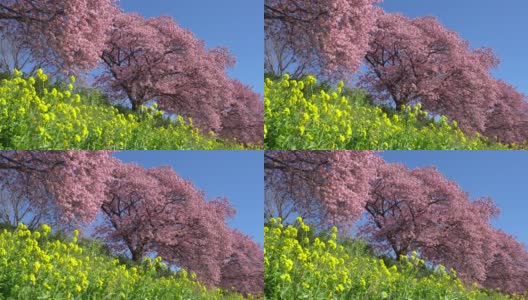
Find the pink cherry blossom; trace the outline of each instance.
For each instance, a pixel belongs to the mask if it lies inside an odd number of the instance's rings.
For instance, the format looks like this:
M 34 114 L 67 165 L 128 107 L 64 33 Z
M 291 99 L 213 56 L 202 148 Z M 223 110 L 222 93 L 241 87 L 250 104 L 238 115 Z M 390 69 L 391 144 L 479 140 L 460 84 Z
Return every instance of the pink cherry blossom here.
M 261 246 L 254 242 L 251 238 L 236 230 L 230 232 L 231 237 L 229 238 L 232 242 L 232 248 L 230 253 L 224 260 L 221 270 L 221 277 L 220 286 L 226 289 L 233 289 L 240 293 L 256 295 L 261 295 L 264 290 L 264 254 Z
M 514 87 L 502 81 L 497 81 L 496 85 L 498 90 L 498 100 L 494 106 L 487 112 L 486 121 L 486 130 L 482 133 L 492 139 L 496 137 L 499 142 L 510 144 L 511 143 L 521 144 L 528 141 L 528 102 L 526 96 L 517 91 Z
M 0 27 L 8 27 L 12 36 L 25 37 L 25 42 L 36 60 L 59 68 L 65 72 L 86 71 L 96 67 L 106 40 L 106 33 L 112 23 L 112 19 L 119 10 L 116 5 L 116 0 L 78 0 L 60 1 L 38 0 L 3 0 L 0 4 Z
M 115 18 L 106 47 L 101 55 L 105 71 L 98 77 L 98 83 L 116 100 L 124 100 L 129 102 L 135 111 L 141 105 L 156 102 L 161 109 L 171 114 L 180 115 L 186 118 L 192 118 L 193 124 L 207 133 L 213 131 L 222 137 L 231 138 L 236 136 L 239 141 L 246 142 L 262 140 L 264 134 L 258 132 L 263 120 L 260 110 L 259 96 L 243 85 L 227 77 L 226 68 L 234 66 L 235 58 L 224 48 L 206 49 L 204 42 L 196 38 L 193 33 L 181 27 L 170 17 L 160 17 L 148 19 L 136 14 L 120 14 Z
M 221 286 L 227 288 L 233 288 L 241 292 L 257 294 L 262 292 L 262 287 L 259 283 L 263 270 L 262 264 L 263 254 L 259 246 L 248 238 L 228 227 L 226 220 L 234 216 L 235 211 L 227 199 L 219 198 L 207 200 L 203 191 L 196 188 L 193 183 L 178 176 L 175 171 L 168 167 L 157 167 L 150 170 L 135 164 L 120 164 L 114 171 L 112 177 L 108 182 L 107 195 L 101 206 L 104 221 L 97 229 L 98 235 L 116 252 L 130 255 L 133 260 L 139 261 L 148 254 L 160 255 L 164 261 L 195 273 L 201 282 L 210 286 Z M 234 266 L 240 267 L 236 273 Z
M 494 243 L 496 246 L 496 251 L 487 253 L 489 262 L 487 275 L 485 281 L 481 284 L 488 288 L 498 288 L 507 293 L 517 293 L 522 294 L 528 290 L 528 251 L 526 245 L 522 244 L 514 237 L 501 230 L 494 230 L 493 234 L 488 237 L 488 243 Z
M 72 225 L 92 221 L 98 212 L 106 191 L 106 181 L 109 177 L 116 163 L 115 159 L 111 156 L 109 151 L 2 151 L 0 155 L 0 181 L 4 189 L 15 192 L 19 196 L 27 198 L 33 206 L 37 207 L 49 218 L 41 222 L 68 224 Z
M 369 35 L 380 9 L 373 5 L 379 0 L 266 0 L 264 6 L 265 30 L 266 38 L 272 40 L 281 40 L 280 44 L 290 48 L 295 55 L 295 64 L 330 77 L 341 77 L 352 74 L 357 70 L 361 63 L 368 47 Z
M 233 86 L 233 100 L 230 105 L 221 112 L 221 129 L 219 132 L 219 136 L 230 140 L 235 139 L 240 142 L 247 144 L 262 144 L 264 135 L 264 105 L 261 96 L 257 94 L 248 87 L 237 80 L 233 80 L 231 83 Z
M 372 181 L 371 199 L 366 203 L 366 210 L 369 215 L 361 230 L 362 234 L 380 250 L 392 252 L 396 258 L 416 250 L 427 261 L 455 269 L 461 278 L 470 282 L 482 282 L 486 275 L 489 261 L 486 256 L 490 251 L 494 251 L 494 245 L 486 240 L 492 230 L 490 219 L 498 214 L 498 210 L 491 199 L 482 199 L 470 200 L 469 195 L 454 182 L 449 180 L 437 170 L 431 167 L 408 169 L 404 165 L 392 163 L 381 165 L 376 180 Z
M 265 176 L 266 188 L 269 196 L 266 200 L 266 208 L 268 215 L 278 216 L 285 218 L 293 214 L 300 214 L 306 219 L 322 224 L 340 224 L 346 227 L 357 220 L 364 209 L 370 187 L 369 182 L 375 174 L 376 166 L 378 159 L 372 151 L 265 151 Z M 291 203 L 284 203 L 285 200 Z
M 438 115 L 445 115 L 452 120 L 456 120 L 461 128 L 469 133 L 484 132 L 487 111 L 498 102 L 496 83 L 489 70 L 498 64 L 498 59 L 490 49 L 470 49 L 468 42 L 464 41 L 456 32 L 446 29 L 435 17 L 424 17 L 412 19 L 399 14 L 383 14 L 378 20 L 376 28 L 371 35 L 368 52 L 365 58 L 368 71 L 361 77 L 361 84 L 379 100 L 390 100 L 399 110 L 404 105 L 422 103 L 424 109 Z

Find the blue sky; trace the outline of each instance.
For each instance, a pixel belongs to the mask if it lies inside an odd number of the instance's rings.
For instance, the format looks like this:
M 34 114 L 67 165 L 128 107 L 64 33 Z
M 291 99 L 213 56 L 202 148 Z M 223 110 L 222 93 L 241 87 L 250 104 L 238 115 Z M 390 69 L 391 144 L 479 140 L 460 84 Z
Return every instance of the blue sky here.
M 387 162 L 401 162 L 412 168 L 431 165 L 436 167 L 448 178 L 455 181 L 474 198 L 486 196 L 492 197 L 497 205 L 501 210 L 501 215 L 493 222 L 497 227 L 515 236 L 526 245 L 528 245 L 528 221 L 526 214 L 528 207 L 528 179 L 527 175 L 528 169 L 528 151 L 385 151 L 380 154 Z
M 119 5 L 127 12 L 136 12 L 148 17 L 155 17 L 162 15 L 172 16 L 179 25 L 190 30 L 200 39 L 205 41 L 208 47 L 216 47 L 220 46 L 227 47 L 237 59 L 237 63 L 235 67 L 229 70 L 230 75 L 249 85 L 258 93 L 263 94 L 263 50 L 264 46 L 263 23 L 263 0 L 176 0 L 120 0 Z
M 147 168 L 164 165 L 171 166 L 180 176 L 191 181 L 200 189 L 206 192 L 208 198 L 223 196 L 228 198 L 237 210 L 237 214 L 234 220 L 229 221 L 231 226 L 253 237 L 256 242 L 263 244 L 263 192 L 264 188 L 263 177 L 263 151 L 120 151 L 113 155 L 125 162 L 135 162 Z
M 414 0 L 385 0 L 381 5 L 387 12 L 400 12 L 410 17 L 418 17 L 428 15 L 436 16 L 446 27 L 457 32 L 474 47 L 489 47 L 494 49 L 496 54 L 501 60 L 501 64 L 495 72 L 495 75 L 511 84 L 526 95 L 528 94 L 528 84 L 525 79 L 528 66 L 528 58 L 525 53 L 528 46 L 528 39 L 526 39 L 526 31 L 528 27 L 528 19 L 526 15 L 528 8 L 528 0 L 510 0 L 506 1 L 492 0 L 438 0 L 434 1 Z

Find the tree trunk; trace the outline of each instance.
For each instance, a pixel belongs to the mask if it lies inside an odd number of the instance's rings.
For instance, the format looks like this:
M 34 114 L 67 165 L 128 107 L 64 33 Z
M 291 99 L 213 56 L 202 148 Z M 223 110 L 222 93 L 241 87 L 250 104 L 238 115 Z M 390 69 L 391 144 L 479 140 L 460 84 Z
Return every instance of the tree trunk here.
M 140 262 L 142 257 L 140 253 L 138 252 L 140 251 L 132 251 L 131 253 L 132 257 L 132 260 L 136 262 Z
M 405 105 L 405 101 L 395 101 L 396 103 L 396 110 L 399 111 L 403 111 L 403 106 Z

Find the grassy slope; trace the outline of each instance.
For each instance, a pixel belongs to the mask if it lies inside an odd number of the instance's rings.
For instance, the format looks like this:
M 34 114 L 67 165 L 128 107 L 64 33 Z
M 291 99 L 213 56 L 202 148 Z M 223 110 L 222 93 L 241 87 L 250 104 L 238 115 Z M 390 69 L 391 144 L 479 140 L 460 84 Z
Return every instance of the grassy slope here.
M 0 80 L 0 149 L 85 149 L 89 150 L 104 149 L 199 149 L 203 150 L 224 149 L 243 149 L 243 146 L 230 141 L 219 140 L 208 134 L 201 133 L 187 120 L 180 118 L 169 120 L 163 112 L 154 107 L 149 108 L 143 107 L 140 112 L 133 112 L 123 107 L 111 106 L 98 89 L 90 89 L 74 86 L 74 80 L 67 82 L 51 83 L 45 74 L 39 72 L 36 77 L 23 78 L 20 72 L 12 78 Z
M 329 233 L 315 235 L 310 227 L 299 219 L 294 225 L 284 226 L 277 220 L 271 220 L 271 224 L 265 226 L 265 295 L 267 299 L 390 299 L 397 300 L 440 299 L 444 300 L 467 299 L 525 299 L 521 296 L 510 296 L 465 285 L 456 277 L 456 273 L 439 266 L 433 269 L 427 266 L 415 253 L 398 261 L 390 258 L 376 256 L 366 243 L 358 240 L 345 240 L 337 238 L 337 229 L 333 228 Z
M 457 127 L 456 122 L 449 122 L 446 117 L 434 118 L 419 107 L 408 107 L 402 112 L 383 106 L 373 105 L 368 95 L 360 91 L 347 89 L 340 84 L 336 89 L 324 84 L 317 84 L 315 77 L 309 76 L 302 80 L 292 80 L 287 76 L 273 80 L 268 77 L 265 81 L 265 149 L 349 149 L 353 150 L 426 149 L 508 149 L 512 147 L 493 142 L 480 136 L 467 136 Z
M 194 275 L 188 273 L 183 270 L 178 272 L 170 271 L 159 259 L 153 260 L 148 259 L 139 265 L 123 258 L 113 256 L 99 243 L 93 240 L 85 239 L 78 241 L 76 237 L 52 234 L 49 227 L 43 226 L 39 230 L 31 231 L 20 225 L 17 229 L 0 229 L 0 299 L 193 299 L 245 299 L 239 295 L 215 289 L 207 289 L 194 279 Z

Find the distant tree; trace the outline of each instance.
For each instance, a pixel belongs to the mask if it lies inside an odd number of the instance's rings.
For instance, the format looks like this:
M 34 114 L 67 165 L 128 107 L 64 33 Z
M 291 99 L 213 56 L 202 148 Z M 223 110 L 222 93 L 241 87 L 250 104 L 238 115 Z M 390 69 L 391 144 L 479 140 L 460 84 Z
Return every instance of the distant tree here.
M 265 199 L 266 210 L 270 217 L 280 216 L 281 212 L 277 208 L 289 208 L 296 214 L 320 224 L 333 224 L 350 225 L 358 219 L 364 208 L 370 187 L 369 182 L 374 176 L 378 160 L 372 151 L 265 151 L 265 178 L 267 195 L 272 197 Z
M 221 279 L 220 286 L 226 289 L 233 289 L 239 293 L 257 295 L 262 295 L 264 288 L 264 255 L 262 247 L 253 241 L 251 238 L 236 230 L 231 231 L 232 251 L 224 260 L 221 271 Z
M 232 244 L 229 233 L 231 229 L 227 225 L 227 220 L 233 217 L 236 211 L 228 200 L 224 198 L 215 198 L 206 201 L 204 192 L 200 191 L 190 182 L 180 178 L 171 170 L 158 168 L 154 170 L 156 176 L 162 185 L 172 187 L 178 187 L 178 184 L 173 182 L 183 181 L 182 185 L 185 189 L 186 201 L 182 203 L 179 209 L 168 216 L 169 220 L 175 219 L 188 226 L 176 224 L 164 230 L 162 235 L 156 237 L 156 251 L 169 262 L 184 267 L 196 273 L 199 279 L 206 284 L 218 286 L 221 277 L 221 265 L 227 253 L 231 251 Z M 174 192 L 170 188 L 166 195 L 171 198 Z
M 528 102 L 526 96 L 522 94 L 513 87 L 505 82 L 499 80 L 496 84 L 498 89 L 497 102 L 487 113 L 484 135 L 492 139 L 496 139 L 500 142 L 510 144 L 520 144 L 528 142 Z
M 499 214 L 498 209 L 490 198 L 483 198 L 474 200 L 458 208 L 458 217 L 454 218 L 446 223 L 446 232 L 444 238 L 438 241 L 435 246 L 424 248 L 423 253 L 424 258 L 434 263 L 442 264 L 448 268 L 452 268 L 457 271 L 457 276 L 467 283 L 472 283 L 476 282 L 482 284 L 488 272 L 490 263 L 489 254 L 495 252 L 497 245 L 488 239 L 493 230 L 491 223 L 491 219 Z
M 264 135 L 264 105 L 261 96 L 257 94 L 248 87 L 237 80 L 233 80 L 231 84 L 233 85 L 233 101 L 230 106 L 224 109 L 221 114 L 221 128 L 219 132 L 220 137 L 228 139 L 236 139 L 238 142 L 246 144 L 262 144 Z
M 270 34 L 265 36 L 264 63 L 264 70 L 267 77 L 281 78 L 284 74 L 288 74 L 292 79 L 300 78 L 308 72 L 309 68 L 309 61 L 300 61 L 298 57 L 299 51 L 291 47 L 294 43 L 288 40 L 290 37 L 284 37 L 277 34 Z
M 490 263 L 485 281 L 483 282 L 483 286 L 494 289 L 498 288 L 507 293 L 516 293 L 521 294 L 528 291 L 528 251 L 527 247 L 512 236 L 500 230 L 494 230 L 494 234 L 488 237 L 488 242 L 496 244 L 497 248 L 495 252 L 489 254 Z
M 15 228 L 22 223 L 32 230 L 45 223 L 54 225 L 54 227 L 64 229 L 72 227 L 71 220 L 61 218 L 60 211 L 55 208 L 54 200 L 47 199 L 53 196 L 44 189 L 30 190 L 35 187 L 32 185 L 29 176 L 22 176 L 18 182 L 4 182 L 0 183 L 0 223 Z M 77 222 L 75 225 L 79 225 Z
M 369 33 L 374 25 L 380 9 L 374 6 L 377 0 L 266 0 L 264 4 L 266 47 L 265 65 L 268 72 L 284 72 L 291 67 L 290 73 L 296 74 L 299 69 L 314 72 L 327 76 L 341 79 L 355 72 L 361 64 L 368 47 Z
M 404 106 L 421 102 L 424 108 L 434 114 L 445 115 L 452 120 L 456 120 L 462 129 L 469 133 L 483 132 L 485 128 L 486 112 L 497 103 L 498 89 L 489 70 L 498 64 L 498 60 L 490 49 L 470 49 L 468 42 L 464 41 L 454 32 L 447 29 L 433 17 L 426 17 L 411 19 L 399 14 L 384 14 L 378 20 L 376 28 L 371 35 L 368 51 L 365 58 L 368 70 L 361 80 L 362 85 L 380 100 L 391 100 L 399 111 Z
M 31 50 L 25 36 L 13 36 L 7 27 L 0 28 L 0 72 L 9 76 L 11 76 L 14 69 L 23 71 L 29 75 L 33 75 L 40 68 L 47 68 L 49 73 L 51 67 L 43 62 L 37 62 L 31 54 Z
M 6 225 L 16 228 L 18 224 L 23 223 L 30 229 L 35 229 L 42 219 L 47 218 L 46 213 L 38 208 L 33 206 L 31 199 L 27 199 L 24 195 L 20 195 L 12 191 L 0 190 L 0 223 Z
M 103 49 L 106 38 L 106 32 L 111 26 L 113 17 L 119 11 L 114 0 L 82 0 L 60 1 L 38 0 L 5 0 L 0 3 L 0 31 L 21 43 L 30 51 L 32 57 L 36 62 L 54 66 L 66 72 L 86 71 L 97 66 L 101 50 Z

